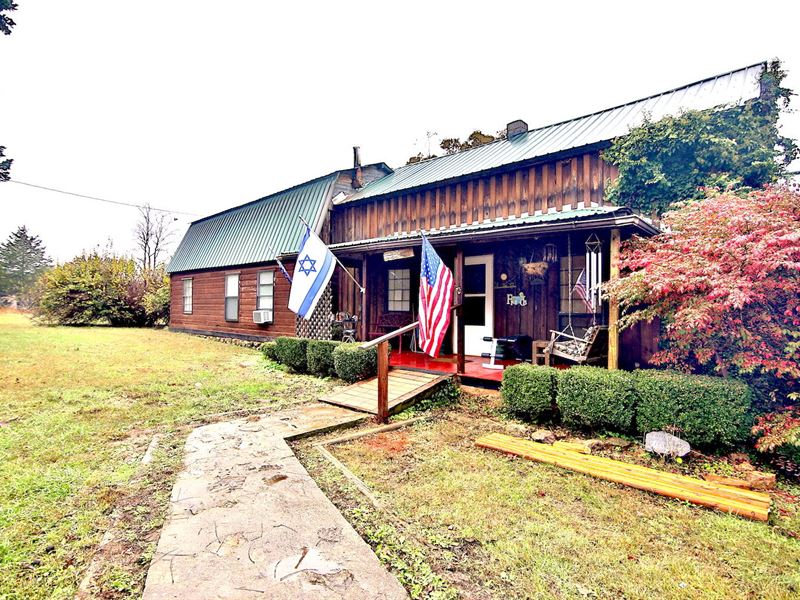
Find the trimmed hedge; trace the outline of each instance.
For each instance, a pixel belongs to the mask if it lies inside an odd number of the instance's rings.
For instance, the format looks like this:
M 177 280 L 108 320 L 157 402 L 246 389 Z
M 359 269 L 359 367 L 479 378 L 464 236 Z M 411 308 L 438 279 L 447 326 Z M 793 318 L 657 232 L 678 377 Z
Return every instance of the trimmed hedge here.
M 600 367 L 578 366 L 564 371 L 559 377 L 557 393 L 557 404 L 565 424 L 574 427 L 602 430 L 610 430 L 622 433 L 630 432 L 634 421 L 635 399 L 631 374 L 623 371 L 610 371 Z
M 735 379 L 685 374 L 673 371 L 641 370 L 632 374 L 638 404 L 637 417 L 637 429 L 641 433 L 672 427 L 678 428 L 677 435 L 698 446 L 729 447 L 745 441 L 748 437 L 752 423 L 751 407 L 753 396 L 749 386 L 743 382 Z
M 503 373 L 501 392 L 505 407 L 514 414 L 535 421 L 542 420 L 555 414 L 557 381 L 559 370 L 548 366 L 539 366 L 523 363 L 506 368 Z
M 338 377 L 347 382 L 352 383 L 373 376 L 377 373 L 377 351 L 375 347 L 371 348 L 367 350 L 361 349 L 359 343 L 341 343 L 333 350 L 333 358 L 335 371 Z
M 275 355 L 278 361 L 293 370 L 299 373 L 305 373 L 307 370 L 307 339 L 291 337 L 280 337 L 276 339 Z
M 277 357 L 276 350 L 277 346 L 275 341 L 269 341 L 263 343 L 259 348 L 260 351 L 266 358 L 277 362 Z
M 307 346 L 307 368 L 309 373 L 324 377 L 336 374 L 334 366 L 333 353 L 335 349 L 341 342 L 318 340 L 309 340 Z

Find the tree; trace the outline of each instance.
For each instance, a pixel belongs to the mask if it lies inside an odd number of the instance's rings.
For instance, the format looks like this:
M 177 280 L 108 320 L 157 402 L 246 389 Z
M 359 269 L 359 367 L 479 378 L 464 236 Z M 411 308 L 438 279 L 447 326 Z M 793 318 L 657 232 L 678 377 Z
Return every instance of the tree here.
M 171 221 L 168 214 L 154 209 L 148 205 L 139 209 L 140 217 L 135 229 L 135 235 L 137 247 L 140 253 L 140 265 L 143 270 L 155 270 L 160 263 L 166 251 L 166 247 L 172 237 L 173 233 L 171 226 Z
M 25 226 L 20 226 L 0 247 L 0 294 L 20 297 L 31 291 L 38 277 L 51 266 L 51 261 L 46 255 L 46 250 L 41 240 L 36 236 L 30 235 Z
M 610 148 L 603 153 L 604 160 L 619 167 L 619 177 L 607 187 L 607 197 L 612 203 L 639 209 L 647 213 L 663 213 L 673 202 L 703 198 L 703 188 L 712 187 L 746 190 L 772 184 L 785 174 L 787 165 L 799 155 L 795 141 L 780 135 L 777 117 L 788 107 L 792 92 L 781 85 L 786 74 L 777 60 L 769 63 L 761 78 L 761 96 L 740 106 L 687 112 L 655 121 L 649 119 L 626 135 L 614 140 Z
M 484 145 L 500 139 L 505 139 L 506 135 L 506 130 L 499 131 L 496 135 L 485 134 L 479 130 L 474 130 L 465 141 L 461 141 L 460 138 L 446 138 L 441 140 L 440 147 L 446 155 L 454 154 L 466 150 Z M 406 165 L 411 164 L 432 158 L 438 157 L 430 152 L 426 155 L 421 152 L 407 159 Z
M 5 147 L 0 145 L 0 182 L 4 182 L 10 180 L 10 169 L 14 159 L 5 158 Z
M 5 13 L 14 11 L 17 9 L 17 5 L 11 0 L 0 0 L 0 32 L 6 35 L 10 35 L 12 29 L 15 25 L 15 22 Z
M 654 362 L 687 370 L 706 370 L 750 376 L 766 375 L 787 381 L 800 379 L 800 206 L 800 192 L 787 187 L 770 187 L 743 194 L 709 191 L 703 199 L 683 203 L 664 216 L 665 232 L 648 239 L 635 239 L 623 246 L 620 265 L 624 276 L 608 287 L 608 294 L 619 301 L 623 312 L 621 327 L 657 317 L 665 324 L 664 347 L 652 357 Z
M 15 11 L 18 6 L 11 0 L 0 0 L 0 32 L 6 35 L 10 35 L 12 29 L 16 23 L 5 13 Z M 10 170 L 13 159 L 4 158 L 5 147 L 0 145 L 0 182 L 8 181 L 10 177 Z

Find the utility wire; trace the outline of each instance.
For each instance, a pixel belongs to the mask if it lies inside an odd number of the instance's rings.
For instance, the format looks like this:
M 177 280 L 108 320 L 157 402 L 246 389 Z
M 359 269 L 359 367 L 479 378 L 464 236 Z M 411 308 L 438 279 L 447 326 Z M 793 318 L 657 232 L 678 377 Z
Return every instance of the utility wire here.
M 124 202 L 86 195 L 45 186 L 24 182 L 18 180 L 10 179 L 9 182 L 30 187 L 58 193 L 107 203 L 117 205 L 140 208 L 147 208 L 148 205 Z M 181 211 L 165 209 L 149 206 L 150 209 L 159 212 L 196 217 L 201 215 Z

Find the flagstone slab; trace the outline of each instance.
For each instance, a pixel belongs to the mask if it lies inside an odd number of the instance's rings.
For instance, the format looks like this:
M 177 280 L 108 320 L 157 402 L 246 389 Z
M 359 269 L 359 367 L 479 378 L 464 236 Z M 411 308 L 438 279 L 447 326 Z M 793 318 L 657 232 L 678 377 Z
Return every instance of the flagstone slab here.
M 285 440 L 355 423 L 368 416 L 335 406 L 313 403 L 255 419 L 243 419 L 203 426 L 193 431 L 187 439 L 183 471 L 178 475 L 172 493 L 170 510 L 147 576 L 143 600 L 186 599 L 246 599 L 253 598 L 296 599 L 361 598 L 394 600 L 408 597 L 403 587 L 380 563 L 374 553 L 314 482 Z

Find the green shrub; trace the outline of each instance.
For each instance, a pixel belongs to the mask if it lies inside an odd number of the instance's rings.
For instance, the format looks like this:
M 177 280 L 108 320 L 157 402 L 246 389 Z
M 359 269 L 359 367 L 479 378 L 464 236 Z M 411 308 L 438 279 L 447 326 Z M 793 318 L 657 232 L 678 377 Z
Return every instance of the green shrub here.
M 352 383 L 375 375 L 377 371 L 377 352 L 375 347 L 366 350 L 360 349 L 360 343 L 342 343 L 337 346 L 333 352 L 333 356 L 335 371 L 338 377 L 347 382 Z
M 637 429 L 641 433 L 672 427 L 677 428 L 677 434 L 694 445 L 710 447 L 727 447 L 746 441 L 752 424 L 751 406 L 752 402 L 752 391 L 744 382 L 737 379 L 684 374 L 672 371 L 642 370 L 635 372 L 633 378 L 638 405 L 637 418 Z
M 263 342 L 259 348 L 260 352 L 268 359 L 273 361 L 278 362 L 277 357 L 277 343 L 274 341 Z
M 307 364 L 308 372 L 323 377 L 331 376 L 336 374 L 334 366 L 333 355 L 334 350 L 341 342 L 328 341 L 322 340 L 309 340 L 307 346 Z
M 556 388 L 558 369 L 544 366 L 538 366 L 524 363 L 504 369 L 501 390 L 504 406 L 513 414 L 535 421 L 540 420 L 553 415 L 556 404 Z
M 276 343 L 275 354 L 278 362 L 285 365 L 295 372 L 302 373 L 307 372 L 307 339 L 291 337 L 278 337 L 275 342 Z
M 622 433 L 631 432 L 634 416 L 633 374 L 623 371 L 610 371 L 603 368 L 583 366 L 571 368 L 559 375 L 557 394 L 557 404 L 565 424 L 570 426 L 602 430 L 610 430 Z

